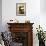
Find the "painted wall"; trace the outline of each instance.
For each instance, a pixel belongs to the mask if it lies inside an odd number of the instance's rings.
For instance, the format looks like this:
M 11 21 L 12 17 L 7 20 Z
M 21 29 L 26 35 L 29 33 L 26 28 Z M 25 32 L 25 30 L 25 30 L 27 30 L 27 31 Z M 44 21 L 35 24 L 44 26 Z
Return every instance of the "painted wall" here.
M 16 19 L 20 22 L 25 22 L 25 20 L 30 20 L 31 23 L 34 23 L 33 28 L 33 44 L 34 46 L 38 46 L 38 40 L 36 36 L 36 26 L 37 28 L 39 24 L 44 28 L 42 29 L 46 30 L 45 26 L 46 28 L 46 21 L 45 23 L 46 18 L 46 14 L 45 16 L 41 11 L 42 11 L 41 8 L 43 8 L 44 4 L 42 7 L 42 4 L 44 3 L 40 2 L 40 0 L 2 0 L 2 23 L 3 29 L 1 30 L 6 31 L 8 30 L 8 27 L 7 22 L 12 19 L 16 20 L 14 19 Z M 26 3 L 26 16 L 16 16 L 16 3 Z
M 46 0 L 40 0 L 40 25 L 42 26 L 44 31 L 46 31 L 46 20 L 45 22 L 46 18 Z
M 40 0 L 39 1 L 37 0 L 20 0 L 22 1 L 18 0 L 2 0 L 2 18 L 3 26 L 7 25 L 6 24 L 8 20 L 9 21 L 11 19 L 15 19 L 19 20 L 19 22 L 24 22 L 26 20 L 30 20 L 30 22 L 37 23 L 38 24 L 40 19 L 39 15 L 40 17 Z M 26 16 L 16 16 L 16 3 L 20 3 L 21 1 L 21 3 L 25 2 L 26 4 Z M 4 26 L 5 29 L 6 31 L 6 28 Z M 18 19 L 18 18 L 19 18 L 20 19 Z
M 0 0 L 0 31 L 2 31 L 2 0 Z

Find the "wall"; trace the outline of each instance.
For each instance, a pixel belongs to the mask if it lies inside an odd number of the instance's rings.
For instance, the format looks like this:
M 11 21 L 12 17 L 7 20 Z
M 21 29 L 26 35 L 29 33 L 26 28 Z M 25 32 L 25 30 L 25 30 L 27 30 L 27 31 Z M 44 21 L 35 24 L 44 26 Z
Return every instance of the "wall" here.
M 11 19 L 15 19 L 19 20 L 19 22 L 23 22 L 27 19 L 28 19 L 32 22 L 37 23 L 39 23 L 40 16 L 39 18 L 40 14 L 40 0 L 39 1 L 37 0 L 33 1 L 35 0 L 21 0 L 23 1 L 17 0 L 18 1 L 14 0 L 2 0 L 2 18 L 3 26 L 5 26 L 8 20 L 9 21 Z M 26 16 L 16 16 L 16 3 L 19 3 L 20 1 L 21 3 L 24 2 L 26 3 Z M 30 7 L 29 8 L 29 6 L 30 6 Z M 18 19 L 18 18 L 19 18 L 20 19 Z M 23 18 L 23 19 L 22 20 L 22 18 Z M 37 22 L 37 20 L 38 20 L 38 21 Z M 5 27 L 5 29 L 6 29 L 6 28 Z
M 25 22 L 25 20 L 30 20 L 31 23 L 34 23 L 33 28 L 33 37 L 34 35 L 33 40 L 33 44 L 34 46 L 38 46 L 38 40 L 36 36 L 36 26 L 37 28 L 39 24 L 44 28 L 42 29 L 46 30 L 45 26 L 46 28 L 46 21 L 45 23 L 46 18 L 46 14 L 45 16 L 42 11 L 43 11 L 42 8 L 44 7 L 43 3 L 44 5 L 43 0 L 41 0 L 41 3 L 40 0 L 2 0 L 2 23 L 3 29 L 1 30 L 6 31 L 8 30 L 7 22 L 12 19 L 16 19 L 20 21 L 18 22 Z M 20 3 L 21 1 L 21 3 L 25 2 L 26 4 L 26 16 L 16 16 L 16 3 Z
M 0 31 L 3 31 L 1 30 L 2 26 L 2 0 L 0 0 Z
M 46 31 L 46 20 L 45 22 L 46 18 L 46 0 L 40 0 L 40 23 L 43 28 L 44 31 Z

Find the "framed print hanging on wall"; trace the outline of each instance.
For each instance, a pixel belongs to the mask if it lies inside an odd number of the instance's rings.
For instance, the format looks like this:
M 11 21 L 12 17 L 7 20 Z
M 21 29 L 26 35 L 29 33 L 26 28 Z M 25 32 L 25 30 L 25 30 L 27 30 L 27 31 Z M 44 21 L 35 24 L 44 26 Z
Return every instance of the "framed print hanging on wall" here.
M 19 16 L 25 16 L 26 14 L 26 3 L 16 3 L 16 15 Z

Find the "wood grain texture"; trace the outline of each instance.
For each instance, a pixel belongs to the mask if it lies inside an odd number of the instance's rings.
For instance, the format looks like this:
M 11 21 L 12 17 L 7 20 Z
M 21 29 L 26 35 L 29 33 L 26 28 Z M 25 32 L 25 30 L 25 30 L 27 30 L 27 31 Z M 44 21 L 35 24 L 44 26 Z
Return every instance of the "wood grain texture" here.
M 14 31 L 14 33 L 19 32 L 28 32 L 28 46 L 33 46 L 33 30 L 31 29 L 33 29 L 32 25 L 34 24 L 32 23 L 6 23 L 9 25 L 8 29 L 9 27 L 9 32 L 10 30 L 13 34 Z

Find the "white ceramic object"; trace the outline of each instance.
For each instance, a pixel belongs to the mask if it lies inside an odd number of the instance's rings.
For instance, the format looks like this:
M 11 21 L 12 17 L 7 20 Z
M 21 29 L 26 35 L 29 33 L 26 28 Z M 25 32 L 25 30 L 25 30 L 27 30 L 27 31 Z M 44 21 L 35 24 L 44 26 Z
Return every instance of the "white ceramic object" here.
M 20 22 L 16 19 L 11 19 L 11 20 L 7 22 L 9 23 L 18 23 Z

